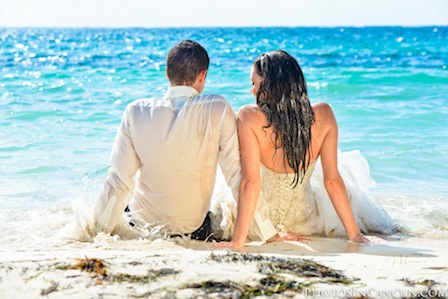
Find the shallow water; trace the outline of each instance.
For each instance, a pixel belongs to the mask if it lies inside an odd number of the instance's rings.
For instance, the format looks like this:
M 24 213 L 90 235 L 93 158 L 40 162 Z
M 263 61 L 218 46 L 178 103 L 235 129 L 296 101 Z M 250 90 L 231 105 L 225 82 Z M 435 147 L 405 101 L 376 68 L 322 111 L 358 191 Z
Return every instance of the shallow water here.
M 211 61 L 205 93 L 222 93 L 236 110 L 255 99 L 249 94 L 249 74 L 252 60 L 264 51 L 283 49 L 297 57 L 306 77 L 312 102 L 325 101 L 332 105 L 340 127 L 340 148 L 344 151 L 359 149 L 369 162 L 372 175 L 377 184 L 372 191 L 400 226 L 408 227 L 415 234 L 433 238 L 448 236 L 448 174 L 445 169 L 448 164 L 448 27 L 412 28 L 386 27 L 382 28 L 274 28 L 118 29 L 0 29 L 0 173 L 0 222 L 2 229 L 0 240 L 6 246 L 18 246 L 22 241 L 51 236 L 73 216 L 70 202 L 78 201 L 87 206 L 92 203 L 105 177 L 111 145 L 124 107 L 134 99 L 144 97 L 161 97 L 168 86 L 164 76 L 166 52 L 177 42 L 186 38 L 198 41 L 208 49 Z

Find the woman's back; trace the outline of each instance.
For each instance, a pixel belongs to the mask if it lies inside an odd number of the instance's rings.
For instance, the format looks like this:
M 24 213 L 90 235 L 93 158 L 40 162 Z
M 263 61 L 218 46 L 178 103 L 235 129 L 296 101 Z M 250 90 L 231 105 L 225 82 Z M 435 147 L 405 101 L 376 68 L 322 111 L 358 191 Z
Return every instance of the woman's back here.
M 257 105 L 248 105 L 244 107 L 240 113 L 240 119 L 243 113 L 243 117 L 247 119 L 249 126 L 256 136 L 260 150 L 260 161 L 264 166 L 277 173 L 294 173 L 294 171 L 287 162 L 286 156 L 283 146 L 275 144 L 275 136 L 273 126 L 267 128 L 268 122 L 265 115 Z M 320 154 L 324 140 L 330 130 L 335 130 L 337 133 L 337 128 L 331 108 L 327 103 L 317 103 L 312 106 L 315 120 L 311 128 L 310 159 L 310 165 L 314 163 Z
M 238 212 L 235 228 L 230 247 L 240 248 L 245 240 L 256 209 L 264 211 L 263 204 L 257 205 L 263 183 L 260 177 L 260 170 L 261 164 L 275 173 L 284 173 L 293 174 L 291 190 L 303 183 L 305 177 L 312 173 L 311 166 L 319 156 L 323 171 L 323 184 L 345 229 L 349 239 L 358 242 L 368 242 L 361 233 L 351 210 L 349 198 L 342 179 L 338 171 L 337 159 L 338 155 L 337 151 L 338 131 L 336 121 L 331 108 L 328 104 L 322 103 L 311 105 L 307 93 L 306 83 L 301 69 L 296 59 L 284 51 L 274 51 L 260 55 L 254 62 L 251 71 L 252 93 L 256 100 L 257 105 L 249 105 L 240 109 L 238 116 L 238 135 L 239 139 L 242 165 L 242 177 L 239 191 Z M 280 235 L 278 231 L 268 240 L 301 240 L 302 236 L 289 232 Z M 270 235 L 276 229 L 270 229 Z
M 384 233 L 391 233 L 393 229 L 392 221 L 380 205 L 373 199 L 368 198 L 357 184 L 356 176 L 370 178 L 369 172 L 351 173 L 360 167 L 352 169 L 349 167 L 358 163 L 366 162 L 362 156 L 358 157 L 347 153 L 342 158 L 343 164 L 338 163 L 337 140 L 337 125 L 331 107 L 324 103 L 318 103 L 312 106 L 315 120 L 311 128 L 311 141 L 309 151 L 311 158 L 305 174 L 299 171 L 299 179 L 296 186 L 294 180 L 294 171 L 288 164 L 282 146 L 276 148 L 273 128 L 264 128 L 267 124 L 267 118 L 258 106 L 249 105 L 242 108 L 239 114 L 239 122 L 245 127 L 240 130 L 251 131 L 258 144 L 258 148 L 252 145 L 251 149 L 257 148 L 258 152 L 252 152 L 259 157 L 258 168 L 261 186 L 261 199 L 268 207 L 270 219 L 278 232 L 292 232 L 307 235 L 315 233 L 324 233 L 330 235 L 341 235 L 345 229 L 338 217 L 349 212 L 344 211 L 337 213 L 333 207 L 334 203 L 340 206 L 341 202 L 350 208 L 348 197 L 352 200 L 355 208 L 356 219 L 363 229 Z M 342 180 L 338 170 L 340 166 L 345 173 L 350 173 L 346 178 L 349 188 L 349 197 L 342 182 L 343 191 L 333 196 L 333 200 L 329 199 L 328 185 L 332 188 L 334 183 Z M 241 146 L 243 150 L 247 149 L 248 137 Z M 247 164 L 244 160 L 248 161 L 246 153 L 243 157 L 243 169 Z M 318 171 L 318 175 L 312 175 L 315 167 Z M 344 161 L 350 156 L 351 162 Z M 256 167 L 255 164 L 248 168 Z
M 262 200 L 266 201 L 269 211 L 269 217 L 272 223 L 275 227 L 277 231 L 282 232 L 292 231 L 298 233 L 307 235 L 315 233 L 316 229 L 309 220 L 316 210 L 316 206 L 312 198 L 312 192 L 310 182 L 315 163 L 314 161 L 309 167 L 303 179 L 293 189 L 294 179 L 294 173 L 277 173 L 262 164 L 260 169 L 261 175 L 261 180 Z

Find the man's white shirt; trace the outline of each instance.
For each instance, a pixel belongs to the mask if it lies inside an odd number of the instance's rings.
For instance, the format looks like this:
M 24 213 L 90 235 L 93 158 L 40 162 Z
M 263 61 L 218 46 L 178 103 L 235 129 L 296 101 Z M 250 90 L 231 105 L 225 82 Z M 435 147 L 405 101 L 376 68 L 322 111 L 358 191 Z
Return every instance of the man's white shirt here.
M 127 106 L 115 139 L 110 158 L 109 175 L 97 200 L 94 211 L 94 218 L 97 227 L 111 234 L 122 219 L 123 210 L 128 206 L 136 217 L 150 224 L 158 225 L 163 224 L 171 233 L 191 233 L 201 226 L 210 208 L 210 203 L 214 187 L 217 167 L 219 163 L 227 183 L 236 199 L 241 178 L 241 166 L 235 114 L 231 106 L 226 99 L 218 95 L 200 95 L 194 88 L 186 86 L 175 86 L 168 89 L 162 100 L 146 99 L 136 100 Z M 266 240 L 277 232 L 264 209 L 262 214 L 258 212 L 259 208 L 255 214 L 253 227 L 260 238 Z

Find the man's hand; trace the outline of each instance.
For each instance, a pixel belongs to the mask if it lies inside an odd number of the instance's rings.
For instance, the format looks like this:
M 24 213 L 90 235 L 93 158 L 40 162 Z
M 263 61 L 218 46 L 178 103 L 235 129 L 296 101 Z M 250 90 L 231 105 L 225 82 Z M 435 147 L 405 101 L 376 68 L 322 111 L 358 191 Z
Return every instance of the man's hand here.
M 290 232 L 278 232 L 277 234 L 270 238 L 267 242 L 273 242 L 292 241 L 311 241 L 311 239 L 307 237 L 296 233 Z

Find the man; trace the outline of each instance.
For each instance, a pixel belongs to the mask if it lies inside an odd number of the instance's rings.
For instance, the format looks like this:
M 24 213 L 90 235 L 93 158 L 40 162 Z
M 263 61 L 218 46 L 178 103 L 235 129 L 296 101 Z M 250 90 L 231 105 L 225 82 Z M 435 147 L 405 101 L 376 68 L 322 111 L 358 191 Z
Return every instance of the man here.
M 204 88 L 209 62 L 208 54 L 202 46 L 195 42 L 186 40 L 174 46 L 168 54 L 166 72 L 170 87 L 162 100 L 146 99 L 134 101 L 127 106 L 115 139 L 110 159 L 111 166 L 108 177 L 94 209 L 95 228 L 112 234 L 120 222 L 124 211 L 127 206 L 136 218 L 152 225 L 164 225 L 169 235 L 190 234 L 193 239 L 205 240 L 211 236 L 210 220 L 208 215 L 218 162 L 235 198 L 237 198 L 241 174 L 240 158 L 235 114 L 230 104 L 220 95 L 200 95 Z M 265 217 L 256 217 L 255 222 L 263 238 L 267 239 L 276 233 L 275 229 Z M 140 174 L 135 187 L 134 178 L 138 170 Z

